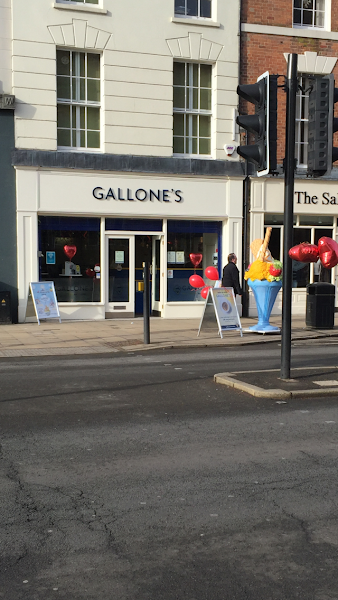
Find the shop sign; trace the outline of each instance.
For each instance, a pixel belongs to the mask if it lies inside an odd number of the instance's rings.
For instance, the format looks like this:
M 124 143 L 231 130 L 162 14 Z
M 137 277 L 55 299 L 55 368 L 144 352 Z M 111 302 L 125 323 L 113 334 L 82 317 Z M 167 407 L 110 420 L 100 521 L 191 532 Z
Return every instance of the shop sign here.
M 296 204 L 309 205 L 315 205 L 319 204 L 326 205 L 338 205 L 338 193 L 337 196 L 332 195 L 328 192 L 323 192 L 320 197 L 313 195 L 312 196 L 305 191 L 295 191 Z
M 176 202 L 178 203 L 183 202 L 183 194 L 181 190 L 169 189 L 158 189 L 156 190 L 139 188 L 134 191 L 129 188 L 124 189 L 122 188 L 111 188 L 107 189 L 100 187 L 94 187 L 92 194 L 98 200 L 135 201 L 143 202 L 147 201 L 170 202 Z

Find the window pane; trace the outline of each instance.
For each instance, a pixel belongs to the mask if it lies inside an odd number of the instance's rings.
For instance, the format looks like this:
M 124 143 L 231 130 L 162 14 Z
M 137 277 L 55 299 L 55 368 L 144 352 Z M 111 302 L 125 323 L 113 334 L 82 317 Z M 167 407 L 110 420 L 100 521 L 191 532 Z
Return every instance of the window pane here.
M 196 0 L 187 0 L 187 15 L 192 16 L 198 16 L 198 1 Z
M 87 83 L 87 99 L 88 101 L 99 102 L 100 100 L 100 81 L 98 80 L 89 79 Z
M 87 138 L 87 147 L 90 148 L 100 148 L 100 132 L 98 131 L 88 131 Z
M 273 258 L 276 260 L 280 260 L 280 251 L 281 233 L 281 229 L 279 228 L 273 227 L 272 230 L 270 239 L 269 244 L 269 249 Z M 266 231 L 267 230 L 264 230 L 264 236 Z
M 292 288 L 304 288 L 310 281 L 310 267 L 309 263 L 304 263 L 296 261 L 292 261 L 293 277 L 293 281 Z M 307 229 L 295 228 L 293 232 L 293 245 L 297 245 L 305 241 L 311 242 L 311 229 Z
M 68 147 L 71 146 L 71 139 L 70 130 L 62 129 L 58 129 L 57 132 L 57 144 L 60 148 L 60 146 L 64 146 Z
M 210 18 L 211 16 L 211 0 L 200 0 L 201 4 L 201 17 Z
M 184 136 L 184 114 L 174 114 L 174 136 Z
M 299 224 L 302 225 L 323 225 L 332 226 L 333 222 L 333 218 L 329 216 L 321 216 L 323 215 L 315 216 L 309 216 L 305 215 L 299 217 Z M 330 238 L 331 236 L 331 231 L 327 234 Z M 323 233 L 322 235 L 327 235 Z
M 178 85 L 183 86 L 185 86 L 185 63 L 180 63 L 176 62 L 173 66 L 173 82 L 174 86 Z
M 85 137 L 86 137 L 85 135 L 85 131 L 81 130 L 80 133 L 80 147 L 86 147 Z
M 195 64 L 193 64 L 192 67 L 192 74 L 193 80 L 192 84 L 194 87 L 198 87 L 199 83 L 199 65 Z
M 90 78 L 100 78 L 100 56 L 95 54 L 88 54 L 87 57 L 87 76 Z
M 197 115 L 193 115 L 192 118 L 192 135 L 197 137 L 198 133 L 198 117 Z
M 87 110 L 87 128 L 91 130 L 100 130 L 100 108 L 88 107 Z
M 200 86 L 203 87 L 207 88 L 211 88 L 211 77 L 212 67 L 209 65 L 200 64 Z
M 65 99 L 70 100 L 70 78 L 66 77 L 57 77 L 57 97 L 60 99 Z
M 82 77 L 85 77 L 85 54 L 81 52 L 82 53 L 77 53 L 79 58 L 78 57 L 79 63 L 79 71 L 80 72 L 76 73 Z
M 199 154 L 201 154 L 210 155 L 211 151 L 211 143 L 209 139 L 200 139 L 199 144 Z
M 210 137 L 211 133 L 211 118 L 208 116 L 200 116 L 199 119 L 200 128 L 199 135 L 202 137 Z
M 85 107 L 79 107 L 78 111 L 80 116 L 80 127 L 81 129 L 85 129 L 86 126 L 85 121 Z
M 203 110 L 211 110 L 211 90 L 203 89 L 201 89 L 200 94 L 200 108 Z
M 199 109 L 198 100 L 198 88 L 193 88 L 193 104 L 192 108 L 195 110 L 197 110 Z
M 178 137 L 174 136 L 173 152 L 175 153 L 184 154 L 184 137 Z
M 185 4 L 184 0 L 175 0 L 175 14 L 180 15 L 185 15 Z
M 198 142 L 197 138 L 193 138 L 192 141 L 192 146 L 191 153 L 194 154 L 198 155 Z
M 296 9 L 293 12 L 293 23 L 296 24 L 301 24 L 301 11 Z
M 181 87 L 174 87 L 173 94 L 173 99 L 174 107 L 177 108 L 185 108 L 185 89 Z
M 189 277 L 195 273 L 203 277 L 204 269 L 209 265 L 213 263 L 213 255 L 218 251 L 218 233 L 203 233 L 203 223 L 199 224 L 200 229 L 194 227 L 195 223 L 192 222 L 191 232 L 187 233 L 179 232 L 175 233 L 168 231 L 167 260 L 173 276 L 167 279 L 168 286 L 167 291 L 169 301 L 189 302 L 187 301 L 201 301 L 200 290 L 193 289 L 189 283 Z M 189 256 L 192 253 L 201 253 L 203 256 L 203 262 L 195 268 L 191 262 Z M 210 285 L 213 283 L 206 279 L 206 285 Z M 188 223 L 184 230 L 189 231 Z M 212 223 L 217 227 L 217 222 Z M 169 228 L 171 224 L 169 220 L 168 224 Z M 183 257 L 184 262 L 180 262 Z
M 40 242 L 39 249 L 42 254 L 40 260 L 40 281 L 54 281 L 58 302 L 100 302 L 100 280 L 95 277 L 94 269 L 95 265 L 100 264 L 100 240 L 99 219 L 81 218 L 73 218 L 39 217 L 39 238 Z M 64 245 L 76 245 L 76 254 L 70 262 L 64 251 Z M 46 258 L 47 252 L 55 252 L 55 264 L 46 264 Z M 81 277 L 72 277 L 72 274 L 81 275 Z
M 306 25 L 312 25 L 313 17 L 313 13 L 312 11 L 304 10 L 303 13 L 303 24 Z
M 70 128 L 70 106 L 68 105 L 64 105 L 61 104 L 57 105 L 57 123 L 58 127 L 71 129 Z
M 314 25 L 317 27 L 324 27 L 324 13 L 322 12 L 316 12 L 315 15 L 315 20 Z
M 294 0 L 294 8 L 301 8 L 301 0 Z
M 70 53 L 69 51 L 57 50 L 57 74 L 60 75 L 68 75 L 69 77 L 70 71 Z

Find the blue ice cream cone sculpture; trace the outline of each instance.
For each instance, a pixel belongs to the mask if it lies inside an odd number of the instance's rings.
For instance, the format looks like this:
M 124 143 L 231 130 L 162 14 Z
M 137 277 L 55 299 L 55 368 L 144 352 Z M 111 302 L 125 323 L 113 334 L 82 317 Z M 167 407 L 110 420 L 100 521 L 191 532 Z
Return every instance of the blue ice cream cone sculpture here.
M 270 315 L 278 293 L 282 285 L 282 281 L 277 281 L 259 280 L 257 279 L 253 281 L 248 278 L 248 283 L 253 292 L 255 298 L 258 314 L 258 322 L 256 325 L 249 327 L 250 330 L 264 333 L 267 332 L 278 332 L 280 331 L 279 327 L 274 326 L 269 323 Z

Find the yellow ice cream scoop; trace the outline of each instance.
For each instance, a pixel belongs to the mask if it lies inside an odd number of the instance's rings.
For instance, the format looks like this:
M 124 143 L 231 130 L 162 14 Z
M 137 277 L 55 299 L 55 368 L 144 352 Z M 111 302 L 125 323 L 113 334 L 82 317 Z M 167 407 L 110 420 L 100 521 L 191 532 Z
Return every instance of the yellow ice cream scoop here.
M 244 276 L 245 280 L 250 279 L 253 281 L 257 279 L 260 280 L 270 280 L 271 275 L 270 274 L 270 269 L 271 263 L 262 261 L 260 260 L 256 260 L 250 265 L 249 269 L 245 272 Z

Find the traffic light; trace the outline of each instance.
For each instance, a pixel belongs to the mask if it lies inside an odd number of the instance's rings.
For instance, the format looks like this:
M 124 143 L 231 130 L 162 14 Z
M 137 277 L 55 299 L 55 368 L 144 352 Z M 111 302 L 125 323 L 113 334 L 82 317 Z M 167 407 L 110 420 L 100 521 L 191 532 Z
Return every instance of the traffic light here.
M 332 168 L 332 163 L 338 161 L 338 148 L 333 147 L 333 135 L 338 129 L 338 119 L 334 117 L 334 105 L 338 100 L 338 90 L 335 86 L 333 73 L 326 76 L 314 78 L 309 94 L 308 142 L 308 173 L 316 178 L 330 173 Z
M 242 98 L 255 105 L 255 114 L 238 116 L 236 120 L 241 127 L 249 132 L 254 134 L 256 143 L 237 147 L 237 153 L 242 157 L 256 165 L 258 176 L 263 176 L 276 171 L 277 165 L 277 75 L 271 75 L 267 72 L 258 78 L 256 83 L 247 85 L 238 85 L 237 90 L 237 94 Z

